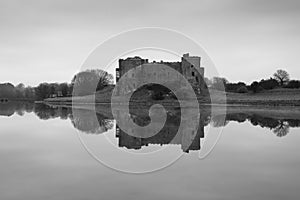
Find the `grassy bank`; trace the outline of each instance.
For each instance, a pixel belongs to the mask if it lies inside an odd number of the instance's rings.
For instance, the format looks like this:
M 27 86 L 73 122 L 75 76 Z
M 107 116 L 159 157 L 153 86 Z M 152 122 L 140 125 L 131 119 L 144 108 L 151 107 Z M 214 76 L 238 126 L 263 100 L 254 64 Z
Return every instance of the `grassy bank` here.
M 265 91 L 258 93 L 248 93 L 244 94 L 234 93 L 223 93 L 219 91 L 214 90 L 210 91 L 210 95 L 213 100 L 213 103 L 223 104 L 227 103 L 228 104 L 245 105 L 268 106 L 300 106 L 300 89 L 275 89 L 273 90 Z M 112 89 L 104 92 L 98 92 L 94 95 L 85 96 L 81 97 L 73 97 L 73 102 L 80 103 L 110 103 Z M 55 98 L 45 99 L 46 102 L 52 102 L 58 104 L 72 104 L 72 97 L 66 97 L 64 98 Z M 204 104 L 209 103 L 209 98 L 205 98 L 201 97 L 199 101 Z M 142 99 L 146 99 L 147 103 L 149 101 L 149 97 L 141 97 Z M 226 103 L 223 98 L 226 94 Z M 171 100 L 165 100 L 166 103 Z
M 242 94 L 232 93 L 227 93 L 227 103 L 230 104 L 241 104 L 258 105 L 279 106 L 300 106 L 300 90 L 298 89 L 273 89 L 275 90 L 261 91 L 263 92 L 253 94 L 253 93 Z

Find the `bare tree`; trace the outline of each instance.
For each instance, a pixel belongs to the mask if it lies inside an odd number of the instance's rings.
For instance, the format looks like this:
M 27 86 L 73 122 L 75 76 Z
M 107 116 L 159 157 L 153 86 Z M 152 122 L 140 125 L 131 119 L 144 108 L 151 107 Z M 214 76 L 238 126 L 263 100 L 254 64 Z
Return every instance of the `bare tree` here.
M 73 94 L 77 96 L 81 96 L 93 94 L 96 91 L 101 90 L 107 86 L 113 83 L 113 76 L 105 71 L 98 69 L 91 69 L 93 70 L 88 70 L 80 72 L 74 76 L 72 80 L 72 84 L 74 87 Z
M 280 70 L 275 71 L 277 72 L 273 74 L 275 75 L 273 75 L 275 80 L 277 80 L 281 86 L 282 86 L 290 80 L 290 77 L 287 71 L 279 69 Z
M 214 89 L 224 91 L 226 87 L 226 85 L 228 82 L 229 81 L 225 78 L 221 77 L 213 77 L 212 82 L 211 88 L 212 87 Z

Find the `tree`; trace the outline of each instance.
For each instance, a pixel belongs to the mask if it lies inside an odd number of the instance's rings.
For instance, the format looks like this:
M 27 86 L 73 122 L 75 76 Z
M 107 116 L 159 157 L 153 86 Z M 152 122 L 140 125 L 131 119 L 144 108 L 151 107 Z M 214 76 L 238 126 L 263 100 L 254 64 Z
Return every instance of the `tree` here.
M 241 86 L 235 91 L 238 93 L 248 93 L 248 90 L 246 86 Z
M 19 83 L 15 88 L 20 90 L 24 90 L 25 89 L 25 85 L 23 83 Z
M 212 88 L 218 90 L 224 91 L 225 89 L 225 87 L 228 82 L 229 81 L 225 78 L 219 77 L 213 77 L 212 84 Z
M 35 89 L 35 93 L 38 100 L 42 100 L 50 97 L 50 88 L 51 86 L 47 83 L 42 83 L 40 84 Z
M 94 70 L 88 70 L 81 72 L 80 72 L 74 76 L 72 80 L 73 90 L 73 94 L 77 96 L 81 96 L 93 94 L 96 91 L 101 90 L 107 86 L 113 83 L 113 76 L 110 74 L 102 70 L 96 69 L 92 69 Z
M 0 84 L 0 98 L 15 98 L 16 96 L 15 88 L 14 85 L 13 85 L 10 83 L 3 83 L 5 84 Z
M 4 84 L 0 84 L 0 98 L 16 99 L 20 99 L 24 100 L 25 99 L 30 100 L 34 100 L 35 98 L 35 93 L 33 88 L 29 87 L 25 87 L 24 84 L 21 83 L 16 86 L 15 86 L 10 83 L 6 83 Z
M 279 83 L 274 79 L 271 78 L 266 80 L 261 80 L 259 83 L 259 84 L 262 88 L 266 90 L 270 90 L 275 88 L 279 86 Z
M 254 92 L 255 93 L 256 93 L 262 90 L 262 89 L 257 81 L 253 82 L 250 86 L 250 90 Z
M 35 93 L 34 88 L 28 86 L 28 87 L 25 88 L 25 92 L 24 92 L 25 94 L 25 98 L 28 99 L 33 99 L 31 100 L 35 99 Z
M 284 87 L 289 88 L 295 89 L 300 88 L 300 81 L 296 80 L 290 80 L 292 81 L 288 81 L 290 82 Z
M 19 83 L 15 88 L 16 93 L 16 97 L 19 98 L 24 98 L 25 96 L 25 85 L 23 83 Z
M 246 88 L 246 84 L 243 82 L 239 82 L 237 83 L 227 83 L 226 86 L 226 91 L 231 92 L 237 92 L 239 93 L 238 89 L 239 90 L 241 88 Z
M 49 94 L 50 96 L 56 94 L 57 94 L 58 90 L 58 84 L 57 83 L 54 83 L 50 84 L 50 89 Z
M 63 97 L 64 97 L 68 96 L 69 88 L 68 84 L 66 83 L 61 83 L 59 86 L 59 90 L 60 90 Z
M 279 69 L 280 70 L 275 71 L 277 72 L 273 74 L 275 75 L 273 75 L 275 80 L 277 80 L 279 82 L 280 86 L 282 86 L 290 80 L 290 77 L 287 71 Z

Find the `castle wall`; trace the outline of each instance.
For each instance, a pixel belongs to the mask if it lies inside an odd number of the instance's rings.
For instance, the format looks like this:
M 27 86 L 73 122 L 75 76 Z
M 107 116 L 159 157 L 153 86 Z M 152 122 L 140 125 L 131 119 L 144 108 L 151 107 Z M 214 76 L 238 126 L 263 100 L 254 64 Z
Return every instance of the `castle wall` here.
M 135 57 L 133 58 L 121 59 L 119 61 L 119 69 L 120 77 L 121 77 L 127 72 L 131 69 L 132 69 L 145 63 L 148 63 L 148 59 L 143 59 L 139 57 Z
M 121 70 L 123 71 L 127 71 L 127 73 L 122 75 L 126 77 L 123 79 L 122 88 L 124 89 L 119 91 L 119 95 L 124 95 L 134 91 L 135 90 L 146 83 L 145 81 L 154 82 L 166 82 L 164 83 L 171 82 L 178 82 L 179 86 L 182 78 L 181 73 L 177 73 L 175 72 L 181 70 L 181 66 L 179 62 L 177 63 L 145 63 L 139 66 L 135 67 L 132 68 L 127 66 L 125 70 Z M 171 70 L 166 70 L 161 66 L 166 66 L 164 65 L 173 66 L 172 69 L 176 68 L 174 69 L 177 71 Z
M 207 90 L 206 85 L 204 79 L 204 68 L 200 67 L 201 58 L 196 56 L 189 56 L 189 54 L 184 54 L 182 58 L 181 62 L 155 62 L 149 63 L 147 59 L 143 59 L 139 57 L 129 58 L 125 59 L 119 59 L 119 67 L 120 68 L 116 69 L 117 81 L 118 81 L 120 77 L 126 75 L 126 84 L 121 86 L 125 89 L 119 91 L 119 95 L 123 95 L 133 91 L 139 86 L 142 85 L 145 80 L 170 81 L 175 81 L 174 79 L 180 81 L 180 76 L 172 74 L 166 71 L 159 66 L 166 65 L 177 71 L 183 75 L 191 84 L 196 90 L 195 92 L 198 94 L 206 94 Z

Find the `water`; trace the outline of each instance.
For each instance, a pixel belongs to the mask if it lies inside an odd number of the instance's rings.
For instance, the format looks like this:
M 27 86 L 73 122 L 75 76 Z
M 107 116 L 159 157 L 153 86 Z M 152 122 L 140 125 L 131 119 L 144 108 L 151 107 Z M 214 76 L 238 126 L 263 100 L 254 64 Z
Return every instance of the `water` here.
M 282 108 L 273 110 L 260 108 L 234 107 L 228 108 L 225 116 L 212 116 L 204 108 L 195 142 L 187 148 L 185 143 L 165 137 L 164 131 L 157 136 L 147 140 L 139 141 L 129 136 L 123 135 L 116 127 L 115 123 L 108 110 L 101 107 L 96 112 L 83 108 L 77 109 L 48 106 L 41 104 L 8 103 L 0 105 L 0 152 L 1 156 L 0 177 L 0 199 L 131 199 L 299 199 L 300 137 L 299 133 L 300 119 L 299 110 Z M 134 175 L 119 172 L 99 163 L 93 156 L 99 157 L 108 154 L 108 161 L 119 161 L 114 164 L 126 164 L 131 157 L 128 153 L 144 155 L 151 151 L 169 147 L 165 155 L 170 155 L 174 152 L 184 155 L 172 165 L 162 170 L 141 175 Z M 207 136 L 209 129 L 223 129 L 221 137 L 212 152 L 203 160 L 198 159 L 199 153 L 204 147 L 202 142 Z M 171 115 L 167 131 L 175 130 L 178 118 L 178 109 Z M 136 122 L 142 124 L 148 124 L 149 118 L 143 116 L 137 117 Z M 87 152 L 82 142 L 92 149 L 93 155 Z M 120 154 L 116 153 L 119 148 L 127 154 Z M 144 164 L 136 163 L 140 168 Z M 110 152 L 109 147 L 114 147 Z M 146 167 L 152 163 L 148 162 Z

